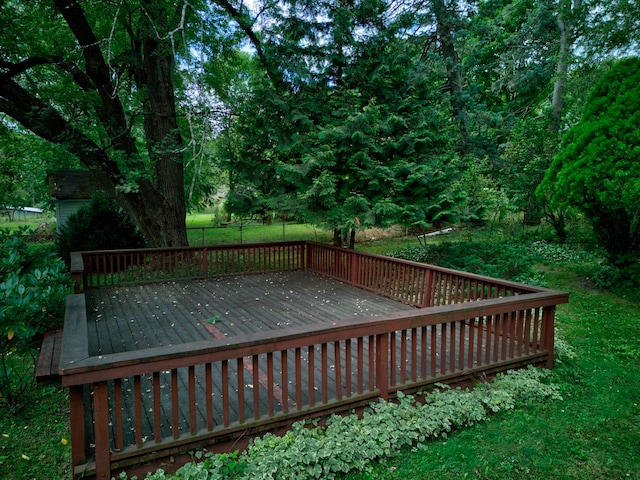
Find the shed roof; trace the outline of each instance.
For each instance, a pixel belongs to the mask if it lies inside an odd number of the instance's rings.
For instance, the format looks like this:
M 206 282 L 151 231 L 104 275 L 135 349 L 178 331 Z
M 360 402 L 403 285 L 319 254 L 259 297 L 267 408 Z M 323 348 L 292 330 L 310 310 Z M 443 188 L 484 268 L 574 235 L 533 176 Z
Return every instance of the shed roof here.
M 60 200 L 81 199 L 90 199 L 96 191 L 101 190 L 98 180 L 91 171 L 83 170 L 59 170 L 48 174 L 48 180 L 50 195 L 52 199 Z

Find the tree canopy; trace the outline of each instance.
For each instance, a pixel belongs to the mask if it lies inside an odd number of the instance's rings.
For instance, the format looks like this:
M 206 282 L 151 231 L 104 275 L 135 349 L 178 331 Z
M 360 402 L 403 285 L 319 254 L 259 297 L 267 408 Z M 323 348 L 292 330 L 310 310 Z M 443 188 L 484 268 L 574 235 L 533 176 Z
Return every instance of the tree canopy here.
M 257 0 L 248 4 L 239 0 L 123 0 L 117 3 L 64 0 L 25 2 L 6 0 L 0 3 L 0 109 L 3 128 L 37 147 L 27 156 L 22 149 L 1 148 L 0 203 L 22 201 L 8 179 L 23 178 L 24 165 L 41 156 L 49 168 L 68 162 L 57 153 L 64 148 L 81 165 L 92 170 L 107 194 L 115 198 L 153 246 L 186 244 L 184 218 L 188 207 L 203 203 L 223 181 L 229 183 L 228 211 L 242 216 L 275 214 L 325 225 L 337 231 L 396 223 L 411 227 L 437 226 L 445 222 L 480 219 L 493 198 L 506 197 L 513 208 L 560 218 L 535 191 L 569 127 L 581 118 L 588 87 L 600 77 L 607 60 L 638 49 L 637 4 L 628 1 L 576 0 L 561 2 L 522 0 L 441 0 L 392 2 L 384 0 Z M 54 162 L 27 131 L 55 145 Z
M 640 247 L 640 141 L 638 130 L 640 122 L 640 58 L 628 58 L 615 63 L 593 88 L 586 102 L 582 118 L 565 135 L 561 150 L 555 158 L 540 189 L 541 193 L 549 193 L 553 202 L 567 204 L 580 210 L 593 225 L 611 259 L 620 263 L 636 262 Z

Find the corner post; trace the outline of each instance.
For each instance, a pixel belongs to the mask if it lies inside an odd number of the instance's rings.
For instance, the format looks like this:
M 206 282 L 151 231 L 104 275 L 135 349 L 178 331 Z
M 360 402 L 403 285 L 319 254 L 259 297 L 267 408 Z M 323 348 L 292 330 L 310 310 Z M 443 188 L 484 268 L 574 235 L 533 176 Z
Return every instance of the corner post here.
M 554 335 L 555 313 L 556 305 L 552 305 L 543 308 L 542 317 L 542 327 L 541 331 L 542 343 L 542 348 L 548 350 L 548 355 L 545 367 L 548 368 L 553 368 L 554 360 Z
M 388 333 L 384 333 L 376 335 L 376 385 L 379 391 L 379 396 L 385 401 L 389 399 L 389 390 L 388 386 L 389 382 L 389 337 Z
M 72 477 L 75 467 L 86 463 L 85 446 L 85 425 L 84 421 L 85 417 L 84 404 L 84 389 L 83 385 L 69 386 L 70 416 L 71 452 L 72 470 Z
M 71 252 L 70 272 L 75 284 L 74 289 L 74 294 L 79 294 L 82 290 L 82 285 L 84 277 L 84 263 L 82 253 L 78 252 Z

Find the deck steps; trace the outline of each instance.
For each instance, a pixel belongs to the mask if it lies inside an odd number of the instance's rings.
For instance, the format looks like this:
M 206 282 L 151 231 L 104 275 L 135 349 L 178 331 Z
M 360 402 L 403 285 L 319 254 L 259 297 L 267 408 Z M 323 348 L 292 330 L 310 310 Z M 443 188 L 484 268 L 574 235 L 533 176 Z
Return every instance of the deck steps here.
M 41 384 L 46 384 L 60 382 L 60 378 L 58 371 L 62 346 L 63 333 L 62 328 L 46 331 L 43 339 L 38 360 L 36 366 L 36 371 L 35 373 L 37 382 Z

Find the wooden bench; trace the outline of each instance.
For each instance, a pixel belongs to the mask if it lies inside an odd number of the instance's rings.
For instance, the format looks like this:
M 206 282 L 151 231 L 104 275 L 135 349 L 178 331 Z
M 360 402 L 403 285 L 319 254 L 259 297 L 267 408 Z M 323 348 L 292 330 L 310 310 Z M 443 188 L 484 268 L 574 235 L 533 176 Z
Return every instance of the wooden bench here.
M 39 357 L 36 366 L 36 379 L 38 383 L 43 384 L 55 383 L 60 381 L 60 377 L 58 373 L 62 343 L 63 333 L 62 328 L 57 328 L 49 331 L 45 333 L 41 347 Z

